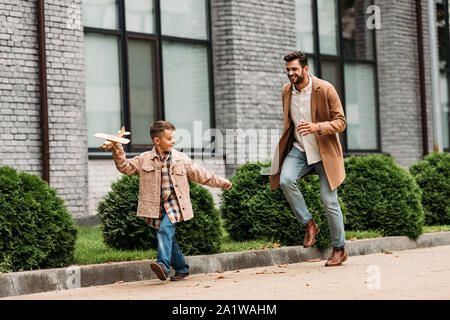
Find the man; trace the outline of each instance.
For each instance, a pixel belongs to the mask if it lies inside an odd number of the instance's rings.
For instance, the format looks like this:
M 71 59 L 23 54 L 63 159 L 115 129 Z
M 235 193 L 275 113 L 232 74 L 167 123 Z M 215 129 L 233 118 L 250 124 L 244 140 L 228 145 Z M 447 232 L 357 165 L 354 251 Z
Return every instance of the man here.
M 176 224 L 190 219 L 194 216 L 190 198 L 190 193 L 188 179 L 207 186 L 229 189 L 232 185 L 230 181 L 208 171 L 194 162 L 184 153 L 176 151 L 173 147 L 175 143 L 175 128 L 171 123 L 164 121 L 157 121 L 150 126 L 150 137 L 155 145 L 153 149 L 131 159 L 127 159 L 121 144 L 113 142 L 113 156 L 116 167 L 121 173 L 128 175 L 139 174 L 139 195 L 137 215 L 143 217 L 146 223 L 157 230 L 157 262 L 149 264 L 160 280 L 166 280 L 172 267 L 175 271 L 175 275 L 170 278 L 171 282 L 181 280 L 189 275 L 189 266 L 178 246 L 175 236 Z
M 306 225 L 306 232 L 303 243 L 303 247 L 311 247 L 315 242 L 315 236 L 319 233 L 319 228 L 313 220 L 302 195 L 297 185 L 297 181 L 306 174 L 317 173 L 320 179 L 320 190 L 321 198 L 328 220 L 333 249 L 331 256 L 324 266 L 337 266 L 347 259 L 345 248 L 345 236 L 342 212 L 337 197 L 337 188 L 345 178 L 345 171 L 341 145 L 338 136 L 338 132 L 342 132 L 346 127 L 346 121 L 341 102 L 335 89 L 331 84 L 308 73 L 309 68 L 306 54 L 300 51 L 291 53 L 285 56 L 287 75 L 290 81 L 282 87 L 282 96 L 284 115 L 284 130 L 279 142 L 274 156 L 270 180 L 272 190 L 281 188 L 299 223 Z

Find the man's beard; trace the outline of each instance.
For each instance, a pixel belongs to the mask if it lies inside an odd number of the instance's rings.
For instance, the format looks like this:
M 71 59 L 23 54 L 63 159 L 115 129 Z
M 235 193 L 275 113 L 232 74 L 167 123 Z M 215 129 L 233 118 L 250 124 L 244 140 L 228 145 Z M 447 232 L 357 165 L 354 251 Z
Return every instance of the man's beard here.
M 301 84 L 304 81 L 305 75 L 304 76 L 304 72 L 303 70 L 302 74 L 297 76 L 297 80 L 293 82 L 293 84 L 297 85 Z
M 304 80 L 304 75 L 300 76 L 299 76 L 295 82 L 296 85 L 301 84 Z

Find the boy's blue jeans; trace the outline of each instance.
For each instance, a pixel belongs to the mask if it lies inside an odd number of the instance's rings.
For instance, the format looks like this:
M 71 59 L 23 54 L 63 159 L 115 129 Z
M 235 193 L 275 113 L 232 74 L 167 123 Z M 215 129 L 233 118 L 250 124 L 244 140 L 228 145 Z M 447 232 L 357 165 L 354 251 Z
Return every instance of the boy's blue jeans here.
M 280 176 L 280 186 L 298 221 L 302 224 L 306 224 L 310 221 L 311 216 L 304 199 L 297 185 L 297 181 L 308 172 L 314 168 L 317 172 L 320 179 L 320 192 L 321 198 L 327 217 L 333 248 L 337 249 L 342 247 L 346 244 L 342 212 L 337 197 L 337 189 L 331 191 L 327 178 L 322 161 L 309 165 L 307 163 L 306 153 L 293 146 L 286 158 L 283 164 Z
M 171 222 L 163 206 L 163 218 L 160 225 L 159 229 L 157 232 L 157 262 L 162 265 L 165 269 L 168 276 L 172 266 L 176 273 L 185 273 L 189 272 L 189 266 L 186 262 L 184 257 L 179 248 L 175 237 L 176 223 Z

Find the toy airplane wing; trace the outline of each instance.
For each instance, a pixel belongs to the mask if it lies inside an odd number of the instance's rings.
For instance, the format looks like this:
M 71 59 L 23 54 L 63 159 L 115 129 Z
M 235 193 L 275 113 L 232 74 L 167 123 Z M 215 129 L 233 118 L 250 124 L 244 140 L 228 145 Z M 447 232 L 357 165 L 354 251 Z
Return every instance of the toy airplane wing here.
M 102 133 L 97 133 L 93 136 L 98 138 L 105 139 L 104 143 L 97 149 L 105 149 L 105 151 L 107 151 L 112 148 L 112 144 L 111 141 L 112 141 L 124 144 L 129 144 L 130 140 L 122 137 L 125 135 L 129 135 L 131 133 L 129 132 L 125 132 L 125 130 L 123 126 L 120 131 L 119 130 L 117 134 L 113 135 Z
M 101 133 L 97 133 L 93 136 L 95 137 L 103 139 L 120 143 L 124 144 L 128 144 L 130 141 L 130 140 L 125 138 L 114 135 L 112 135 Z

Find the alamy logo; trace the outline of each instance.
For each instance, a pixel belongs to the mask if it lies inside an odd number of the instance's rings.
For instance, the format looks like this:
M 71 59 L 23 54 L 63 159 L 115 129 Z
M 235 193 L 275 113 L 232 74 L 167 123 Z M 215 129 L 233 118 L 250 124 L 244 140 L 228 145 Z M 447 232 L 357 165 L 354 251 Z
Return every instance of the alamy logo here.
M 366 25 L 369 30 L 377 29 L 381 29 L 381 11 L 378 5 L 372 5 L 367 7 L 366 13 L 371 15 L 367 18 Z
M 365 284 L 368 289 L 380 289 L 381 287 L 381 271 L 379 266 L 375 265 L 369 265 L 366 270 L 366 273 L 370 275 L 365 282 Z

